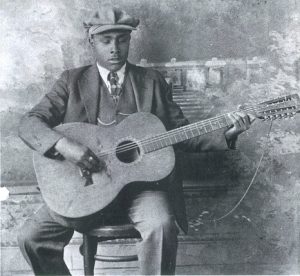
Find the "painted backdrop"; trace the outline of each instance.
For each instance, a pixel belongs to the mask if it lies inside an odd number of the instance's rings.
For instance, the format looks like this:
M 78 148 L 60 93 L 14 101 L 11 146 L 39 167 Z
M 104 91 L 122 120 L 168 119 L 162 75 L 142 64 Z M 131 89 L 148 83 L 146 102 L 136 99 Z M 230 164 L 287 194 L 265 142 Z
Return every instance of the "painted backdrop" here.
M 17 128 L 20 117 L 46 93 L 63 70 L 93 62 L 82 24 L 84 19 L 101 4 L 112 3 L 121 7 L 142 20 L 138 31 L 133 33 L 130 61 L 138 64 L 142 58 L 155 63 L 168 61 L 172 58 L 182 61 L 207 61 L 214 57 L 232 64 L 226 69 L 223 86 L 205 85 L 198 91 L 199 119 L 236 108 L 239 103 L 254 102 L 286 94 L 299 93 L 300 65 L 300 2 L 295 0 L 239 0 L 159 0 L 121 0 L 117 1 L 47 0 L 42 1 L 26 0 L 2 0 L 0 9 L 1 23 L 0 28 L 2 36 L 0 57 L 1 69 L 0 79 L 1 157 L 2 186 L 7 186 L 14 196 L 2 204 L 2 246 L 15 245 L 15 230 L 35 209 L 35 199 L 26 193 L 26 187 L 36 183 L 31 158 L 31 151 L 18 139 Z M 267 137 L 268 125 L 257 122 L 249 132 L 241 137 L 238 150 L 230 153 L 198 155 L 182 155 L 182 166 L 186 185 L 198 195 L 187 193 L 188 212 L 191 226 L 190 235 L 199 240 L 203 237 L 216 242 L 210 255 L 197 256 L 202 264 L 215 263 L 204 272 L 213 274 L 224 273 L 229 266 L 229 272 L 262 274 L 283 273 L 290 274 L 299 273 L 299 193 L 300 121 L 299 116 L 292 120 L 274 122 L 269 138 Z M 245 192 L 264 149 L 266 154 L 256 180 L 242 204 L 224 220 L 213 222 L 209 220 L 221 216 L 232 208 Z M 251 65 L 239 66 L 236 60 L 249 60 L 256 56 L 262 57 L 267 63 L 251 71 Z M 190 187 L 203 186 L 203 190 Z M 231 242 L 216 244 L 226 240 Z

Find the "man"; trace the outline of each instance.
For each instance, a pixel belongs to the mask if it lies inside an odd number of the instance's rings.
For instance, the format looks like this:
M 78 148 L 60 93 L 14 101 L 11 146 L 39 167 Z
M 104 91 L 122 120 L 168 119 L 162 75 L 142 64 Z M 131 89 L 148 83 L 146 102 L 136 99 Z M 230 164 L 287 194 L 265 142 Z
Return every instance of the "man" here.
M 117 124 L 130 114 L 141 111 L 153 113 L 163 122 L 167 129 L 177 128 L 188 123 L 180 109 L 172 100 L 171 90 L 161 75 L 156 71 L 135 66 L 127 61 L 131 35 L 131 31 L 136 29 L 140 21 L 115 8 L 98 11 L 85 25 L 97 64 L 65 71 L 49 93 L 29 112 L 25 115 L 20 124 L 20 136 L 28 146 L 49 158 L 57 158 L 61 156 L 75 165 L 90 171 L 101 169 L 101 160 L 86 146 L 65 137 L 51 128 L 61 123 L 76 122 L 86 122 L 104 127 L 110 127 Z M 72 237 L 74 229 L 83 232 L 90 228 L 107 212 L 113 212 L 123 216 L 128 216 L 141 235 L 142 239 L 138 246 L 138 256 L 141 274 L 175 274 L 178 224 L 186 231 L 187 225 L 184 213 L 184 205 L 179 176 L 175 171 L 170 177 L 157 183 L 132 183 L 125 187 L 113 203 L 97 213 L 83 218 L 66 218 L 43 206 L 23 227 L 18 238 L 20 247 L 24 256 L 36 274 L 69 275 L 69 271 L 63 260 L 63 250 Z M 178 145 L 183 149 L 196 151 L 223 150 L 234 147 L 237 136 L 250 127 L 250 118 L 246 113 L 238 112 L 231 115 L 232 125 L 224 134 L 192 139 Z

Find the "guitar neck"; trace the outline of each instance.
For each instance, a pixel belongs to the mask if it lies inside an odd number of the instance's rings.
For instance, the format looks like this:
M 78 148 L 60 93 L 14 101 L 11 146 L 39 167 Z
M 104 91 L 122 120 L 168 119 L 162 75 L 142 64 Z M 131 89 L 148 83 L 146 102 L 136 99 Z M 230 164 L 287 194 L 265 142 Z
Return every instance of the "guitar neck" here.
M 192 138 L 206 134 L 232 125 L 232 122 L 227 112 L 227 114 L 220 115 L 215 117 L 187 125 L 143 140 L 142 139 L 141 144 L 145 153 L 151 152 L 176 144 Z M 293 95 L 284 96 L 273 100 L 269 100 L 252 106 L 241 106 L 238 110 L 249 112 L 258 118 L 262 118 L 264 120 L 269 120 L 282 119 L 292 117 L 299 111 L 299 94 L 291 94 Z
M 232 125 L 232 121 L 228 116 L 228 114 L 224 114 L 212 118 L 201 121 L 196 122 L 176 129 L 171 130 L 165 133 L 154 136 L 146 139 L 142 141 L 143 149 L 145 153 L 149 153 L 184 141 L 189 139 L 213 132 L 222 128 L 228 127 L 228 126 Z

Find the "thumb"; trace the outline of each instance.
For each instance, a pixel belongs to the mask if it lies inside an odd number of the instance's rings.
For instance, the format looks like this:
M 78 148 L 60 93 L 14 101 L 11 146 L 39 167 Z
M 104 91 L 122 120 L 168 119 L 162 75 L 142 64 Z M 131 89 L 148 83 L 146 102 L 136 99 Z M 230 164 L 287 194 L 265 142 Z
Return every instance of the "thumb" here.
M 252 114 L 248 114 L 250 121 L 250 123 L 252 123 L 256 120 L 256 116 Z

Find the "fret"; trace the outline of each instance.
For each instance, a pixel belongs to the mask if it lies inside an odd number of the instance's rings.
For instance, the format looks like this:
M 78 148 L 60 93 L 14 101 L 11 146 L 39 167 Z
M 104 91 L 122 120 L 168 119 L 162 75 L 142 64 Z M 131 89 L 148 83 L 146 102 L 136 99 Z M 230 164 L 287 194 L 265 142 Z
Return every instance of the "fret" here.
M 147 144 L 143 145 L 142 144 L 142 148 L 143 152 L 148 153 L 149 151 L 148 152 L 148 148 Z
M 174 136 L 171 136 L 170 139 L 172 144 L 176 144 L 176 140 Z
M 208 132 L 206 128 L 206 125 L 202 125 L 202 128 L 203 134 L 207 134 Z
M 152 141 L 153 147 L 153 151 L 155 151 L 159 148 L 157 147 L 158 145 L 156 141 Z
M 159 139 L 160 147 L 161 148 L 163 148 L 164 147 L 161 139 Z
M 182 133 L 179 129 L 176 134 L 175 134 L 177 142 L 177 143 L 183 141 L 182 138 Z
M 198 135 L 198 128 L 197 127 L 192 129 L 193 137 L 199 136 Z
M 213 131 L 214 129 L 214 128 L 212 124 L 211 120 L 209 120 L 210 125 L 212 129 Z
M 219 120 L 215 121 L 210 120 L 212 127 L 213 125 L 213 130 L 215 130 L 219 129 L 218 121 Z
M 186 131 L 188 139 L 189 139 L 193 137 L 192 134 L 190 127 L 191 126 L 186 126 L 186 130 L 188 131 Z
M 213 131 L 214 130 L 212 126 L 213 125 L 208 125 L 207 123 L 206 128 L 207 133 L 209 133 Z
M 228 114 L 224 115 L 226 122 L 227 126 L 230 126 L 231 125 L 231 121 L 229 124 L 227 119 L 227 115 Z
M 208 133 L 212 132 L 221 128 L 231 125 L 231 123 L 228 119 L 228 113 L 220 116 L 202 121 L 201 121 L 172 130 L 167 132 L 160 135 L 157 135 L 151 138 L 147 138 L 144 142 L 146 144 L 142 147 L 146 153 L 158 150 L 177 143 Z
M 152 146 L 151 148 L 151 143 L 148 143 L 144 145 L 143 148 L 145 153 L 147 153 L 153 151 Z
M 193 138 L 194 137 L 193 128 L 191 124 L 189 127 L 190 134 L 190 138 Z
M 199 136 L 200 135 L 202 134 L 201 131 L 201 126 L 197 126 L 196 128 Z
M 162 142 L 163 147 L 167 147 L 169 145 L 167 141 L 166 142 L 166 138 L 164 138 L 161 140 Z
M 230 125 L 227 120 L 227 116 L 226 115 L 228 114 L 224 114 L 222 117 L 223 121 L 223 126 L 226 127 Z
M 167 137 L 168 141 L 168 145 L 172 145 L 173 144 L 170 136 Z
M 206 128 L 206 125 L 203 125 L 203 130 L 204 128 L 205 133 L 209 133 L 208 132 Z
M 155 142 L 156 148 L 157 151 L 159 149 L 162 148 L 160 142 L 160 140 L 158 140 Z
M 186 137 L 187 140 L 189 138 L 186 132 L 186 128 L 184 126 L 183 130 Z
M 156 151 L 156 144 L 153 140 L 151 143 L 152 143 L 152 147 L 153 151 Z
M 179 133 L 181 134 L 180 141 L 184 141 L 186 139 L 185 136 L 185 132 L 183 131 Z

